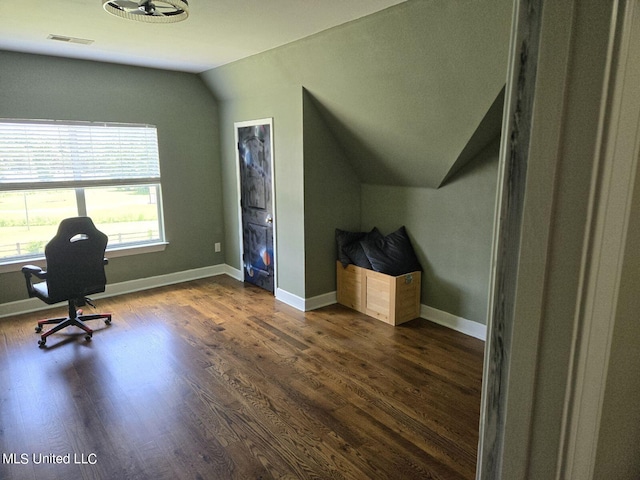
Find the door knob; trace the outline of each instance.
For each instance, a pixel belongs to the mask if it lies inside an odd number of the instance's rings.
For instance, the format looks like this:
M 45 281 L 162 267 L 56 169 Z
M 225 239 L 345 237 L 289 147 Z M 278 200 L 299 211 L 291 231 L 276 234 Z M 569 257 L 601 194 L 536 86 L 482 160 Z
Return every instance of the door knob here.
M 272 224 L 273 223 L 273 219 L 271 215 L 268 215 L 266 219 L 266 223 Z

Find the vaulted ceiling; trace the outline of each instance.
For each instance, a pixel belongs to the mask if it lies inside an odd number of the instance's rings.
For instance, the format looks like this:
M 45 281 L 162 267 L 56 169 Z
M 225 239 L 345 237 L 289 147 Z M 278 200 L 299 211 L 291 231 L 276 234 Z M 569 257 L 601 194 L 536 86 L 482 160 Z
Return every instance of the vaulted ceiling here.
M 147 24 L 114 17 L 102 9 L 103 0 L 30 0 L 26 2 L 0 1 L 0 49 L 24 52 L 135 65 L 198 73 L 288 43 L 403 2 L 405 0 L 268 0 L 189 0 L 190 16 L 183 22 L 172 24 Z M 74 39 L 91 42 L 74 43 Z M 50 34 L 59 39 L 49 39 Z
M 438 188 L 500 132 L 502 92 L 505 83 L 512 0 L 326 0 L 314 2 L 295 0 L 190 0 L 191 16 L 184 22 L 167 25 L 149 25 L 112 17 L 103 11 L 101 0 L 57 0 L 54 10 L 46 0 L 30 0 L 28 8 L 16 8 L 13 2 L 0 2 L 0 49 L 112 62 L 199 73 L 219 100 L 293 86 L 311 97 L 363 183 Z M 95 40 L 89 45 L 46 39 L 51 35 Z
M 267 96 L 270 90 L 299 86 L 311 97 L 363 183 L 438 188 L 500 133 L 503 91 L 506 74 L 512 5 L 511 0 L 455 0 L 441 1 L 411 0 L 394 7 L 273 50 L 203 73 L 202 77 L 220 100 L 251 96 L 259 92 Z

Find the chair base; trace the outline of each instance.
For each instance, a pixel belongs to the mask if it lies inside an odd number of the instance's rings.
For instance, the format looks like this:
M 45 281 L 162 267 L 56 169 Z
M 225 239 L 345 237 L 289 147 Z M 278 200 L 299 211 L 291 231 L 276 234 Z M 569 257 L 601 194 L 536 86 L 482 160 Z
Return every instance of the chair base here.
M 78 310 L 77 312 L 73 311 L 74 315 L 67 317 L 56 318 L 40 320 L 35 328 L 35 332 L 39 333 L 42 331 L 43 325 L 52 324 L 56 324 L 56 326 L 42 334 L 38 344 L 41 348 L 45 346 L 47 337 L 69 326 L 75 326 L 80 328 L 86 333 L 85 338 L 88 342 L 92 338 L 93 330 L 83 322 L 88 320 L 103 319 L 108 326 L 111 322 L 112 314 L 90 314 L 86 315 L 82 314 L 82 310 Z

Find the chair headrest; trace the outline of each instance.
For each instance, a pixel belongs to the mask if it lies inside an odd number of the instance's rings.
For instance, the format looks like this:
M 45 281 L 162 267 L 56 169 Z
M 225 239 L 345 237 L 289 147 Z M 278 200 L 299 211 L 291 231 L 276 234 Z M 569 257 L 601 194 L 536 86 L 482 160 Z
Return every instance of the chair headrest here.
M 62 220 L 59 226 L 57 233 L 50 241 L 45 248 L 45 255 L 49 263 L 51 254 L 60 253 L 63 251 L 76 252 L 87 249 L 94 252 L 102 252 L 95 255 L 103 255 L 108 241 L 108 237 L 96 228 L 90 217 L 73 217 Z
M 86 216 L 84 217 L 73 217 L 62 220 L 58 228 L 57 236 L 65 236 L 69 235 L 69 239 L 79 234 L 83 234 L 88 235 L 92 233 L 99 232 L 95 226 L 91 218 Z

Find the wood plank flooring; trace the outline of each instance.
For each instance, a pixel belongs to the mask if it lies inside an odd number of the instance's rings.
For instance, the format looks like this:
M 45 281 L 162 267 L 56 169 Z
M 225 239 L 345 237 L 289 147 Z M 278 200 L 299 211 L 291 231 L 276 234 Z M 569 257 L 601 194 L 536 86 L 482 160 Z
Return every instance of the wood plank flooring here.
M 91 322 L 96 331 L 89 343 L 75 327 L 49 337 L 45 350 L 37 347 L 36 320 L 65 314 L 65 307 L 0 320 L 0 479 L 364 479 L 473 479 L 475 474 L 483 352 L 483 342 L 418 318 L 396 328 L 337 305 L 304 314 L 274 299 L 270 294 L 224 276 L 220 276 L 98 301 L 98 312 L 113 312 L 113 323 Z

